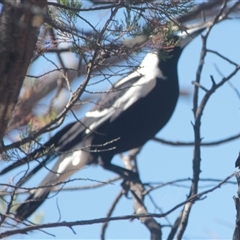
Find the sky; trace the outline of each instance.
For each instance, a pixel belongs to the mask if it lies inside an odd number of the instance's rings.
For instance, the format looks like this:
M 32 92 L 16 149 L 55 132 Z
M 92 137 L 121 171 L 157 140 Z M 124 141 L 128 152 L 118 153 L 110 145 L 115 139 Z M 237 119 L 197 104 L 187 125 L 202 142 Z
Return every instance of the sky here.
M 231 239 L 234 230 L 236 213 L 233 198 L 237 191 L 237 186 L 233 184 L 224 184 L 222 187 L 208 194 L 206 198 L 195 203 L 191 212 L 188 227 L 184 235 L 184 239 Z M 44 213 L 43 222 L 86 220 L 105 217 L 110 206 L 121 189 L 119 182 L 96 189 L 71 192 L 62 192 L 55 197 L 48 200 L 39 208 L 38 213 Z M 165 182 L 177 179 L 186 179 L 192 177 L 192 169 L 193 147 L 174 147 L 158 143 L 151 140 L 144 147 L 138 157 L 138 163 L 142 182 Z M 193 120 L 192 105 L 193 87 L 191 83 L 195 78 L 201 51 L 201 37 L 198 37 L 186 47 L 179 61 L 178 67 L 180 88 L 190 92 L 190 96 L 180 98 L 172 118 L 157 136 L 166 140 L 175 141 L 193 141 L 193 131 L 192 124 Z M 208 103 L 203 115 L 201 133 L 204 142 L 216 141 L 240 133 L 239 123 L 240 119 L 240 100 L 230 84 L 227 83 L 215 93 Z M 240 148 L 240 141 L 238 140 L 212 147 L 202 147 L 201 178 L 206 179 L 224 179 L 235 171 L 234 165 Z M 240 63 L 240 47 L 239 43 L 240 35 L 240 27 L 239 20 L 228 20 L 217 25 L 213 28 L 207 43 L 207 47 L 218 52 L 236 62 Z M 106 239 L 149 239 L 149 231 L 137 220 L 130 221 L 129 220 L 110 222 L 107 230 Z M 176 186 L 169 186 L 158 189 L 150 194 L 164 213 L 187 198 L 189 181 L 185 181 Z M 221 81 L 222 77 L 219 72 L 226 77 L 233 70 L 233 66 L 213 54 L 208 53 L 201 78 L 201 84 L 207 88 L 211 87 L 211 74 L 217 82 Z M 69 228 L 62 228 L 48 229 L 47 232 L 55 235 L 57 239 L 99 239 L 102 225 L 94 223 L 94 225 L 74 227 L 75 235 Z M 108 172 L 97 166 L 90 166 L 77 173 L 73 177 L 85 179 L 94 179 L 98 181 L 106 181 L 110 178 L 115 177 L 115 174 Z M 120 216 L 133 214 L 133 201 L 123 196 L 115 210 L 113 216 Z M 9 239 L 51 239 L 52 237 L 39 231 L 25 235 L 15 236 Z M 216 185 L 217 182 L 200 182 L 199 193 Z M 145 200 L 149 213 L 159 213 L 147 196 Z M 34 186 L 44 177 L 45 173 L 41 172 L 28 184 Z M 231 84 L 238 90 L 240 89 L 239 73 L 231 80 Z M 172 224 L 180 212 L 181 207 L 167 217 Z M 94 183 L 86 180 L 81 180 L 67 186 L 89 185 Z M 163 239 L 169 234 L 169 227 L 163 227 Z M 115 156 L 112 162 L 122 166 L 119 156 Z M 99 20 L 103 13 L 95 14 L 95 21 Z M 166 219 L 155 219 L 162 224 L 167 224 Z M 3 177 L 7 182 L 14 172 Z M 56 202 L 61 210 L 60 215 L 56 206 Z M 200 100 L 205 92 L 201 91 Z

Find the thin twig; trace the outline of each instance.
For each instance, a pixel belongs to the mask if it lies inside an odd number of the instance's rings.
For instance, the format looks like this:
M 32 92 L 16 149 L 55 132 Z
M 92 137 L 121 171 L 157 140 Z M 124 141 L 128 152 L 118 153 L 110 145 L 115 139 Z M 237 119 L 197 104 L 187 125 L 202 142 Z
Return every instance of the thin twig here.
M 239 173 L 239 171 L 237 172 L 232 174 L 227 177 L 222 181 L 214 187 L 200 193 L 196 194 L 192 196 L 186 200 L 178 204 L 166 212 L 161 214 L 137 214 L 121 216 L 106 218 L 101 218 L 89 220 L 87 220 L 68 222 L 64 221 L 64 222 L 42 224 L 31 226 L 26 227 L 24 228 L 7 231 L 0 233 L 0 239 L 3 238 L 11 236 L 17 234 L 26 234 L 31 231 L 46 228 L 67 227 L 80 226 L 103 223 L 107 221 L 114 221 L 125 220 L 143 218 L 150 218 L 148 217 L 154 218 L 152 217 L 160 218 L 164 217 L 168 215 L 180 207 L 184 205 L 189 202 L 194 202 L 198 200 L 205 195 L 209 193 L 214 191 L 219 188 L 224 184 L 231 178 L 237 174 Z
M 112 217 L 111 216 L 113 212 L 116 207 L 117 204 L 123 195 L 122 189 L 117 195 L 112 204 L 107 214 L 106 218 Z M 107 229 L 109 222 L 107 221 L 103 223 L 101 233 L 101 239 L 104 240 L 105 238 L 106 229 Z

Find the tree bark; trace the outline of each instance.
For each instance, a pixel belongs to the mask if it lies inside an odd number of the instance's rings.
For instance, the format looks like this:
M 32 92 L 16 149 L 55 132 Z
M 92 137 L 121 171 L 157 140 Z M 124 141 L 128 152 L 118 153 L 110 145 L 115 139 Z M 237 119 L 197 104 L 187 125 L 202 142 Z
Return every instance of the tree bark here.
M 45 8 L 47 4 L 47 0 L 33 0 L 21 1 L 15 0 L 9 0 L 4 2 L 0 18 L 0 97 L 0 139 L 3 139 L 8 123 L 10 120 L 17 102 L 20 91 L 35 48 L 40 27 L 44 19 Z

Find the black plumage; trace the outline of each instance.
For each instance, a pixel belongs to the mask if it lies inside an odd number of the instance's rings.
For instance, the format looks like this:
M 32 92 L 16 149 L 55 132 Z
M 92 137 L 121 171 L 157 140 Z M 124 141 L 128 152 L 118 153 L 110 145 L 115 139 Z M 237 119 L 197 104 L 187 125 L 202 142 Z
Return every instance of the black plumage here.
M 240 168 L 240 152 L 235 162 L 235 167 L 238 168 L 236 167 Z
M 42 182 L 40 185 L 44 187 L 33 191 L 26 201 L 17 210 L 16 214 L 19 219 L 23 220 L 29 217 L 47 197 L 53 187 L 51 184 L 55 184 L 63 181 L 87 164 L 100 163 L 105 168 L 115 172 L 125 177 L 129 177 L 131 172 L 120 167 L 112 164 L 111 160 L 115 154 L 120 153 L 142 146 L 160 130 L 164 127 L 169 120 L 175 108 L 179 94 L 179 90 L 177 68 L 177 64 L 183 48 L 197 35 L 205 28 L 201 27 L 192 31 L 191 34 L 186 34 L 180 38 L 176 35 L 171 37 L 171 46 L 167 48 L 160 47 L 158 53 L 149 53 L 144 59 L 138 69 L 126 77 L 117 82 L 98 102 L 92 110 L 88 112 L 82 120 L 71 123 L 66 126 L 57 133 L 46 143 L 29 156 L 17 162 L 3 170 L 0 174 L 3 174 L 29 161 L 30 157 L 34 159 L 38 157 L 41 153 L 54 146 L 55 155 L 45 157 L 39 165 L 32 170 L 20 184 L 22 184 L 32 176 L 54 156 L 60 155 L 52 170 Z M 169 54 L 165 60 L 161 60 L 161 55 L 167 53 Z

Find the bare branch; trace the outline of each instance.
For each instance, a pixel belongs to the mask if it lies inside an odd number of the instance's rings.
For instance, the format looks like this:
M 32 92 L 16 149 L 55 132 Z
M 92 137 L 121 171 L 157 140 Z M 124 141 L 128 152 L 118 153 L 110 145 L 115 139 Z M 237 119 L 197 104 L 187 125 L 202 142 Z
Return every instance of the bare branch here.
M 139 178 L 137 181 L 130 181 L 128 184 L 126 181 L 124 185 L 129 184 L 130 186 L 130 190 L 133 197 L 135 213 L 140 214 L 148 214 L 147 208 L 146 207 L 144 203 L 144 187 Z M 150 239 L 154 240 L 158 240 L 162 238 L 161 225 L 155 221 L 156 220 L 152 217 L 145 218 L 139 217 L 139 220 L 146 226 L 149 231 L 151 235 Z M 133 171 L 133 168 L 131 164 L 132 157 L 136 158 L 134 157 L 139 153 L 140 149 L 135 149 L 134 151 L 130 151 L 130 155 L 122 157 L 125 167 L 129 170 Z M 135 171 L 139 172 L 136 168 L 138 166 L 135 166 Z
M 230 137 L 215 141 L 207 142 L 201 142 L 200 145 L 206 147 L 214 146 L 230 142 L 231 141 L 235 140 L 239 138 L 240 138 L 240 133 L 237 134 Z M 176 141 L 175 142 L 163 139 L 156 137 L 155 136 L 152 140 L 159 142 L 163 144 L 174 146 L 180 146 L 178 147 L 187 146 L 193 146 L 194 144 L 194 142 L 190 142 Z
M 193 165 L 193 178 L 191 188 L 189 194 L 190 199 L 192 195 L 196 195 L 198 191 L 199 178 L 201 170 L 200 171 L 201 161 L 201 146 L 200 144 L 202 139 L 201 138 L 200 130 L 201 122 L 201 118 L 203 110 L 211 94 L 215 91 L 215 86 L 214 82 L 212 88 L 214 91 L 209 91 L 205 94 L 204 99 L 200 105 L 198 105 L 199 91 L 199 87 L 197 86 L 194 87 L 193 108 L 193 112 L 195 120 L 193 128 L 194 130 L 194 149 L 192 165 Z M 197 71 L 196 78 L 196 83 L 200 84 L 200 80 L 205 58 L 207 53 L 206 49 L 207 39 L 213 26 L 218 22 L 224 11 L 226 9 L 227 1 L 225 0 L 222 4 L 221 8 L 218 14 L 214 18 L 211 26 L 207 30 L 205 36 L 202 36 L 202 49 L 199 64 Z M 179 229 L 176 238 L 178 240 L 182 239 L 182 238 L 187 226 L 189 217 L 193 203 L 189 201 L 183 208 L 181 220 L 179 224 Z
M 64 221 L 64 222 L 53 223 L 34 225 L 19 229 L 7 231 L 0 233 L 0 238 L 3 238 L 11 236 L 17 234 L 25 234 L 31 231 L 45 228 L 64 227 L 82 226 L 92 224 L 96 224 L 113 221 L 125 220 L 143 218 L 154 218 L 152 217 L 160 218 L 164 217 L 168 215 L 175 210 L 189 202 L 194 202 L 200 199 L 205 195 L 209 193 L 214 191 L 219 188 L 224 184 L 231 178 L 237 174 L 235 172 L 227 177 L 222 181 L 218 184 L 212 188 L 192 196 L 186 200 L 178 204 L 165 213 L 159 214 L 141 214 L 143 213 L 138 214 L 128 215 L 115 217 L 105 218 L 101 218 L 90 220 L 76 221 L 72 222 L 68 222 Z
M 123 194 L 122 190 L 121 190 L 118 195 L 117 195 L 110 208 L 107 214 L 106 218 L 112 217 L 111 216 L 113 212 L 116 207 L 117 204 L 123 195 Z M 104 222 L 102 227 L 101 234 L 101 239 L 104 240 L 105 238 L 106 229 L 107 229 L 109 222 L 107 221 L 105 222 Z

